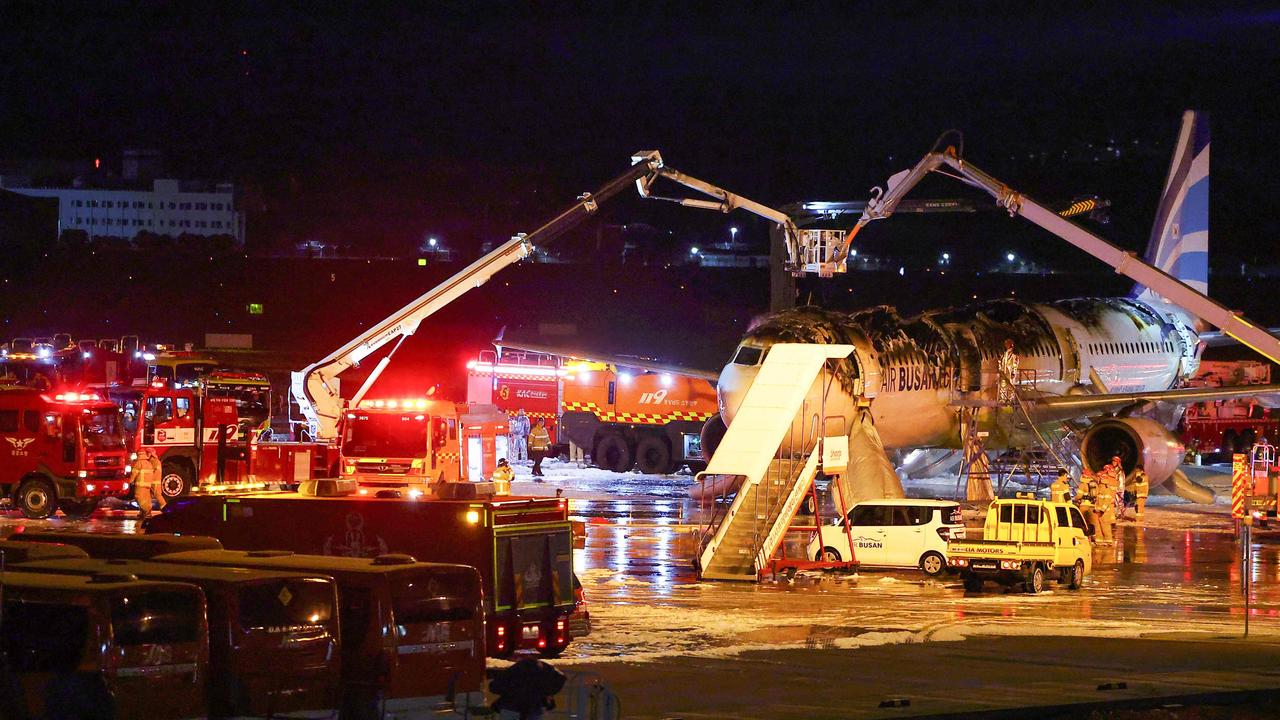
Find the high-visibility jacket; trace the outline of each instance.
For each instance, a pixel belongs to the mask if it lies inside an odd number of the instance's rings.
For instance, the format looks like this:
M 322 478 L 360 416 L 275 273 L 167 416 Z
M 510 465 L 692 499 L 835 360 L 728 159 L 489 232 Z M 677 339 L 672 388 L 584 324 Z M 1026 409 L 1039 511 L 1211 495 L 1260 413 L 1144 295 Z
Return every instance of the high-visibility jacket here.
M 161 460 L 153 455 L 149 457 L 141 456 L 135 460 L 131 475 L 131 482 L 136 486 L 152 487 L 159 484 L 163 473 Z
M 530 450 L 545 450 L 549 448 L 550 444 L 550 437 L 549 432 L 545 426 L 540 427 L 536 426 L 530 430 L 528 444 Z
M 508 465 L 499 465 L 494 470 L 491 479 L 494 482 L 511 482 L 514 478 L 514 470 Z

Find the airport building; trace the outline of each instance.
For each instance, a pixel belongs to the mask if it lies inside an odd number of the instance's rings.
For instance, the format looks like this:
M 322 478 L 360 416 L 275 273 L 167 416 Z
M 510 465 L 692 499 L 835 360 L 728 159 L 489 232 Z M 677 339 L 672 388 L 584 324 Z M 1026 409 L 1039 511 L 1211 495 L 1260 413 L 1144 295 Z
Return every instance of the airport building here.
M 233 184 L 227 183 L 214 184 L 158 177 L 159 161 L 154 151 L 127 150 L 124 154 L 121 177 L 102 180 L 96 160 L 94 170 L 77 174 L 68 182 L 49 181 L 46 177 L 33 183 L 32 173 L 0 174 L 0 188 L 29 197 L 56 198 L 58 202 L 58 234 L 80 229 L 91 239 L 106 237 L 132 239 L 142 233 L 176 237 L 182 235 L 229 236 L 242 246 L 245 235 L 244 213 L 238 208 Z

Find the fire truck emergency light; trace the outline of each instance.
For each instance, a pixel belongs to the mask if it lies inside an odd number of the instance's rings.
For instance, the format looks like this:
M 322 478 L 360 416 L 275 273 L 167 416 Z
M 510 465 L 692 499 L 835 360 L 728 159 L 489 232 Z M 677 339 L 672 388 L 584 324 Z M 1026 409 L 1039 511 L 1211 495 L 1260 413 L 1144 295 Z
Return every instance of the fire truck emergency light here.
M 54 396 L 54 400 L 60 402 L 87 402 L 100 400 L 100 397 L 95 393 L 87 393 L 68 392 L 64 393 L 59 393 Z
M 568 370 L 546 367 L 486 363 L 473 360 L 467 362 L 467 369 L 479 374 L 520 375 L 548 377 L 563 377 L 568 374 Z

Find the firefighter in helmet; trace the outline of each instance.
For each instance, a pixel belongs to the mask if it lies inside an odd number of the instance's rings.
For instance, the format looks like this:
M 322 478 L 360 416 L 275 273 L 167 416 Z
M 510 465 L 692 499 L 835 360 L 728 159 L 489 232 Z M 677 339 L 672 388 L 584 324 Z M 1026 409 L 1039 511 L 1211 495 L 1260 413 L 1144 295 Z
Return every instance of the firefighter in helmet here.
M 497 465 L 492 473 L 491 480 L 495 486 L 495 493 L 505 495 L 510 494 L 511 483 L 515 476 L 513 471 L 506 458 L 502 458 L 497 461 Z
M 1064 468 L 1060 468 L 1057 477 L 1050 486 L 1050 500 L 1053 502 L 1066 502 L 1070 489 L 1068 471 Z
M 1149 492 L 1149 479 L 1142 464 L 1136 466 L 1130 481 L 1131 490 L 1135 507 L 1135 519 L 1140 522 L 1143 518 Z
M 162 512 L 166 503 L 160 484 L 163 475 L 162 462 L 155 453 L 154 449 L 148 446 L 142 446 L 132 468 L 131 477 L 139 510 L 139 519 L 146 519 L 152 513 L 153 499 L 158 503 Z

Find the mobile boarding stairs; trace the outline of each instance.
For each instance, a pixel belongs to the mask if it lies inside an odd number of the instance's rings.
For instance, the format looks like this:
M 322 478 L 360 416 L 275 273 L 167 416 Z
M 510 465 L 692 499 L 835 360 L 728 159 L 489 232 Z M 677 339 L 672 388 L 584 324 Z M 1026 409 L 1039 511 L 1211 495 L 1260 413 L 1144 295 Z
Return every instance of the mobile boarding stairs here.
M 857 564 L 851 559 L 841 562 L 815 562 L 813 558 L 796 561 L 776 558 L 788 531 L 813 532 L 821 525 L 820 509 L 814 481 L 823 465 L 824 448 L 827 452 L 827 473 L 843 472 L 848 455 L 848 437 L 823 438 L 826 414 L 821 399 L 816 408 L 808 390 L 821 378 L 824 390 L 834 378 L 824 370 L 829 360 L 840 360 L 854 351 L 853 345 L 773 344 L 705 471 L 696 476 L 704 488 L 711 482 L 722 502 L 716 503 L 712 493 L 703 492 L 703 499 L 712 498 L 712 512 L 696 562 L 701 579 L 754 581 L 767 572 L 816 566 L 851 568 Z M 797 513 L 808 498 L 812 498 L 813 526 L 791 527 Z M 840 493 L 832 492 L 842 518 L 849 509 L 840 507 Z M 813 422 L 795 423 L 797 416 L 808 418 Z M 726 496 L 736 488 L 731 500 Z

